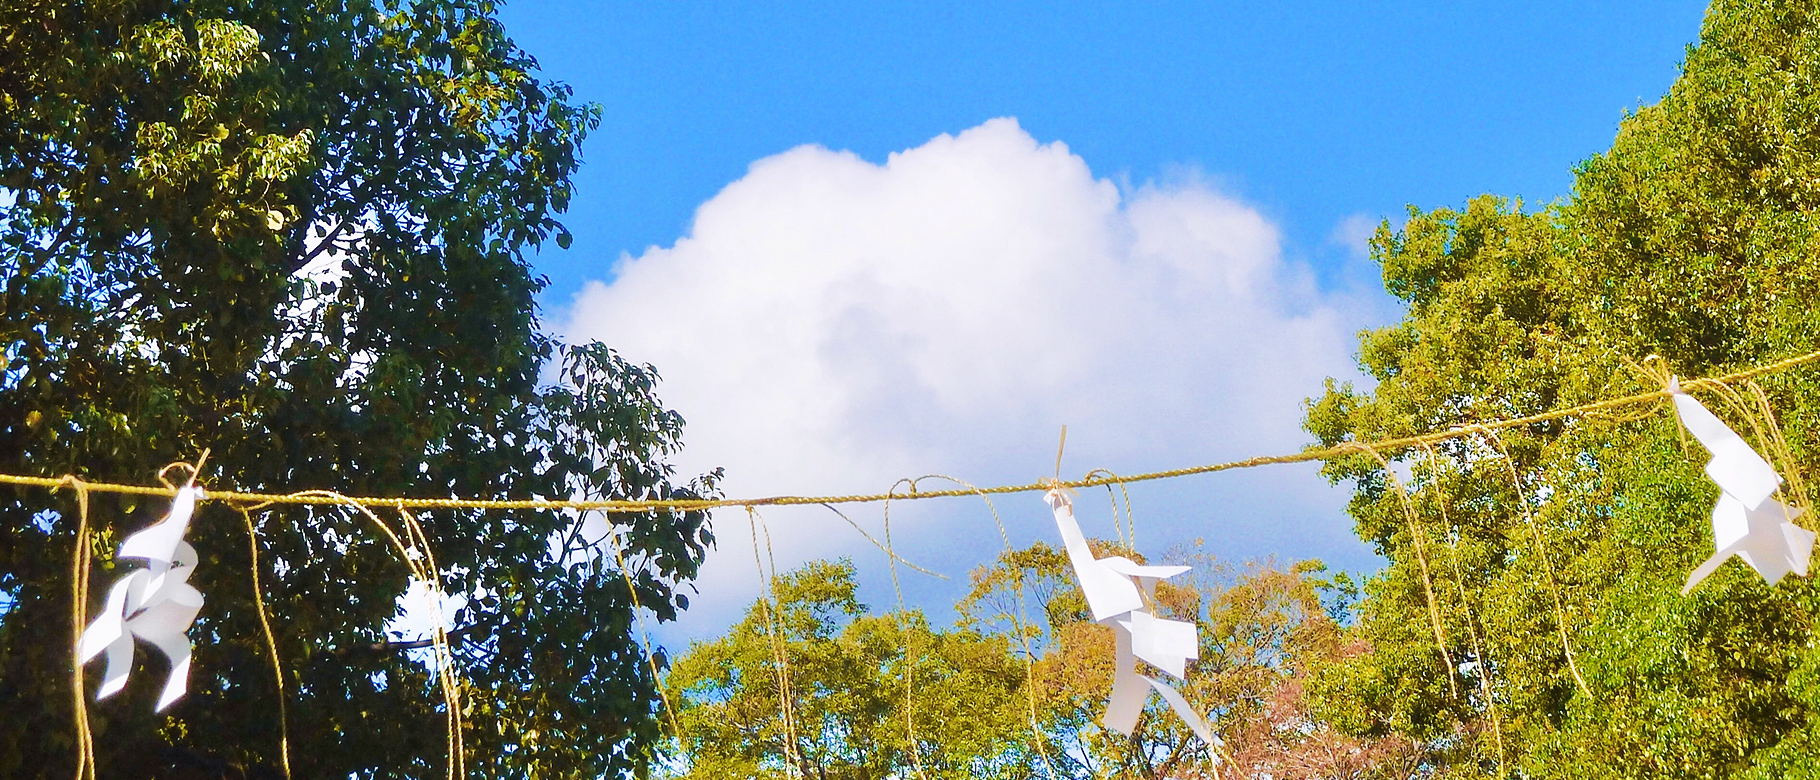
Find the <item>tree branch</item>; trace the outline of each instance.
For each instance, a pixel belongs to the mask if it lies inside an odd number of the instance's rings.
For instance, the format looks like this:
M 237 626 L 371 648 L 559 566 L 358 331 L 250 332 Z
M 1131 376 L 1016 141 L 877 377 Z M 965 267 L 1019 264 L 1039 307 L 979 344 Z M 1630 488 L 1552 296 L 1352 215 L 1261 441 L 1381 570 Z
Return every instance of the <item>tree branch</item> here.
M 343 658 L 357 654 L 380 654 L 428 648 L 436 644 L 432 638 L 397 641 L 385 641 L 347 646 L 324 652 L 334 657 Z M 452 642 L 461 638 L 471 630 L 471 626 L 447 632 L 445 637 Z
M 312 249 L 293 263 L 291 273 L 295 273 L 303 268 L 326 249 L 333 245 L 333 241 L 345 230 L 353 220 L 343 219 Z

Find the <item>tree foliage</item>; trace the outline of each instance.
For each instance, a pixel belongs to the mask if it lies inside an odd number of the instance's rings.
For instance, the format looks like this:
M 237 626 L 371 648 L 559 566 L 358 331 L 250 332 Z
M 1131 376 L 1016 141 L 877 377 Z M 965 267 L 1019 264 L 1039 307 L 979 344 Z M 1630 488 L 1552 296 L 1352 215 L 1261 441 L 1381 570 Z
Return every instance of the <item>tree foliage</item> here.
M 725 636 L 692 645 L 666 678 L 679 748 L 672 767 L 684 777 L 1188 778 L 1217 776 L 1214 757 L 1160 701 L 1154 701 L 1132 738 L 1099 727 L 1114 676 L 1112 630 L 1089 622 L 1085 602 L 1062 553 L 1039 542 L 974 570 L 971 591 L 956 606 L 960 621 L 948 630 L 933 630 L 920 612 L 873 614 L 857 600 L 852 564 L 820 562 L 786 575 Z M 1350 737 L 1314 720 L 1301 683 L 1318 666 L 1360 649 L 1344 643 L 1337 616 L 1347 611 L 1344 578 L 1322 578 L 1320 564 L 1226 566 L 1205 555 L 1187 553 L 1171 557 L 1198 566 L 1196 578 L 1158 591 L 1158 607 L 1173 617 L 1197 621 L 1203 644 L 1180 689 L 1226 738 L 1225 757 L 1244 777 L 1317 778 L 1403 777 L 1430 764 L 1418 746 L 1404 738 Z M 1102 554 L 1133 552 L 1095 541 Z
M 993 564 L 974 571 L 972 591 L 957 606 L 965 625 L 989 625 L 1013 633 L 1021 623 L 1032 642 L 1032 676 L 1046 775 L 1058 777 L 1216 778 L 1234 775 L 1285 779 L 1406 777 L 1427 765 L 1424 753 L 1405 737 L 1345 735 L 1315 717 L 1303 689 L 1308 677 L 1344 657 L 1361 653 L 1359 640 L 1343 640 L 1342 629 L 1356 602 L 1356 587 L 1346 574 L 1329 575 L 1317 560 L 1284 565 L 1269 560 L 1234 566 L 1204 552 L 1200 543 L 1168 551 L 1165 560 L 1192 566 L 1191 573 L 1158 584 L 1154 606 L 1159 616 L 1197 623 L 1199 659 L 1189 663 L 1186 680 L 1169 680 L 1224 739 L 1224 747 L 1210 751 L 1158 698 L 1151 701 L 1134 734 L 1127 738 L 1099 727 L 1115 672 L 1113 630 L 1093 623 L 1064 553 L 1041 543 L 1004 554 Z M 1142 562 L 1143 556 L 1120 544 L 1089 540 L 1097 556 L 1122 555 Z M 1023 604 L 1039 616 L 1034 622 L 1014 617 L 1020 586 L 1034 596 Z M 1142 672 L 1165 680 L 1159 669 Z
M 565 348 L 539 332 L 526 250 L 569 237 L 555 218 L 566 206 L 582 137 L 599 119 L 506 37 L 488 0 L 323 0 L 63 3 L 28 0 L 0 5 L 0 349 L 0 472 L 146 483 L 163 464 L 210 450 L 205 485 L 282 492 L 312 486 L 355 495 L 650 498 L 701 495 L 710 483 L 676 478 L 662 460 L 679 444 L 681 420 L 656 402 L 653 373 L 598 346 Z M 550 512 L 435 511 L 422 519 L 451 591 L 467 598 L 454 620 L 472 760 L 486 776 L 595 775 L 636 767 L 655 736 L 656 683 L 633 635 L 631 596 L 615 566 L 572 565 L 588 541 L 573 538 L 575 518 Z M 345 509 L 278 507 L 257 511 L 263 582 L 289 699 L 291 758 L 299 776 L 423 777 L 442 774 L 441 706 L 421 665 L 383 643 L 408 571 L 377 533 Z M 278 765 L 278 696 L 253 604 L 246 528 L 235 511 L 205 503 L 188 536 L 203 558 L 193 581 L 205 594 L 190 695 L 163 716 L 150 713 L 162 661 L 142 659 L 128 692 L 92 707 L 102 776 L 149 777 L 174 765 L 210 772 L 270 770 Z M 0 776 L 68 777 L 72 770 L 69 570 L 75 525 L 70 491 L 6 490 L 0 503 L 0 733 L 34 736 L 0 743 Z M 693 575 L 709 537 L 699 512 L 616 517 L 614 537 L 634 575 L 640 603 L 667 618 L 686 603 L 674 586 Z M 163 501 L 96 495 L 92 508 L 97 592 L 120 572 L 111 554 L 121 537 L 160 516 Z M 538 380 L 552 360 L 560 369 L 553 385 Z
M 1323 716 L 1356 734 L 1400 734 L 1449 751 L 1438 762 L 1447 776 L 1604 777 L 1782 777 L 1820 765 L 1814 617 L 1820 602 L 1811 580 L 1792 578 L 1773 588 L 1735 561 L 1684 598 L 1679 591 L 1689 571 L 1713 551 L 1709 515 L 1718 490 L 1700 474 L 1707 454 L 1681 435 L 1666 405 L 1643 414 L 1554 421 L 1423 450 L 1395 453 L 1412 495 L 1410 520 L 1391 476 L 1367 456 L 1331 463 L 1327 474 L 1356 484 L 1351 510 L 1359 531 L 1391 564 L 1369 583 L 1359 631 L 1373 650 L 1337 664 L 1310 684 Z M 1578 167 L 1572 198 L 1540 210 L 1486 196 L 1460 210 L 1413 211 L 1401 228 L 1381 227 L 1373 243 L 1388 289 L 1409 306 L 1402 322 L 1364 335 L 1360 362 L 1377 384 L 1370 392 L 1337 385 L 1311 404 L 1306 424 L 1323 444 L 1397 436 L 1531 413 L 1660 386 L 1641 361 L 1655 354 L 1681 376 L 1711 375 L 1816 349 L 1820 244 L 1814 217 L 1819 186 L 1820 18 L 1808 3 L 1717 1 L 1668 96 L 1624 119 L 1612 148 Z M 1762 394 L 1791 455 L 1777 465 L 1795 482 L 1813 473 L 1820 389 L 1810 369 L 1761 379 Z M 1747 436 L 1770 423 L 1750 387 L 1702 394 L 1706 402 Z M 1797 504 L 1807 500 L 1793 483 L 1785 492 Z
M 855 780 L 901 776 L 1009 778 L 1030 775 L 1022 751 L 1003 749 L 1021 736 L 1016 710 L 1005 706 L 1020 690 L 1024 669 L 1008 652 L 1005 638 L 966 631 L 934 631 L 918 611 L 873 615 L 858 601 L 852 564 L 819 562 L 778 578 L 770 591 L 724 637 L 694 645 L 667 676 L 666 684 L 678 708 L 676 725 L 687 778 L 747 778 L 796 776 Z

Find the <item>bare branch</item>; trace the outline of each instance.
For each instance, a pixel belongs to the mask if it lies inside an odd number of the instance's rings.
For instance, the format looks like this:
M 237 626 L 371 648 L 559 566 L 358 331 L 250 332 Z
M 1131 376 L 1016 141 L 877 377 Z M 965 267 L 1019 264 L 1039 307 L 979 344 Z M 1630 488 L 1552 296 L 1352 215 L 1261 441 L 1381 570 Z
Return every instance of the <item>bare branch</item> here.
M 428 648 L 435 644 L 433 637 L 423 639 L 396 641 L 384 641 L 372 643 L 352 645 L 327 651 L 335 657 L 345 657 L 357 654 L 380 654 Z M 460 638 L 470 631 L 471 626 L 446 632 L 446 638 L 452 642 Z

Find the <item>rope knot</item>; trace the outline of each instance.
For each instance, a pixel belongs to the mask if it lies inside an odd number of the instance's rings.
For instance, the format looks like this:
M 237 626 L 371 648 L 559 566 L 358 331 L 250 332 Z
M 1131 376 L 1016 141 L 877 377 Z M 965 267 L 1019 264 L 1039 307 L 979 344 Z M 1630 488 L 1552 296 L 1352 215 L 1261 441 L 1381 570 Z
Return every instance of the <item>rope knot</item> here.
M 1678 376 L 1674 373 L 1666 360 L 1658 354 L 1652 354 L 1637 362 L 1627 363 L 1628 367 L 1647 385 L 1657 386 L 1661 394 L 1670 395 L 1682 392 Z

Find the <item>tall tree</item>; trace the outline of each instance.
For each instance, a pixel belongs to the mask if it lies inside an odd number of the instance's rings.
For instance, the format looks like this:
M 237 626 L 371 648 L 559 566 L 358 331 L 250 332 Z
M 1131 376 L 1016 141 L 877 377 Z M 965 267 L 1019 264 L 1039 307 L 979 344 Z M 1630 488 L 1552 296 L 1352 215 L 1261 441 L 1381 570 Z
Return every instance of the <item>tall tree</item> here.
M 851 563 L 816 562 L 777 578 L 771 589 L 724 637 L 693 644 L 665 680 L 676 708 L 677 768 L 688 778 L 765 778 L 800 777 L 857 780 L 892 777 L 969 778 L 1019 778 L 1031 776 L 1034 756 L 1020 746 L 1029 738 L 1020 703 L 1024 666 L 1008 653 L 1005 639 L 965 630 L 935 631 L 918 611 L 873 615 L 859 601 Z
M 204 485 L 281 492 L 309 486 L 368 496 L 685 498 L 711 490 L 710 481 L 678 479 L 662 461 L 679 443 L 681 420 L 656 402 L 653 374 L 597 345 L 566 348 L 539 332 L 526 251 L 569 236 L 555 218 L 567 205 L 580 142 L 600 115 L 536 73 L 536 62 L 506 37 L 488 0 L 24 1 L 0 4 L 0 350 L 0 472 L 147 483 L 164 463 L 210 450 Z M 205 503 L 188 534 L 203 559 L 192 581 L 205 595 L 189 696 L 160 716 L 150 710 L 162 661 L 142 659 L 128 692 L 91 707 L 102 776 L 151 777 L 173 765 L 250 775 L 279 767 L 280 711 L 289 713 L 290 759 L 298 776 L 426 777 L 443 773 L 442 706 L 423 666 L 385 640 L 409 571 L 378 533 L 345 508 L 278 506 L 256 512 L 262 594 L 277 641 L 287 707 L 282 707 L 253 601 L 247 527 L 234 510 Z M 617 566 L 585 565 L 574 518 L 553 512 L 435 511 L 421 518 L 450 592 L 466 596 L 454 618 L 471 766 L 488 777 L 613 774 L 639 766 L 655 736 L 656 683 L 633 631 L 633 598 Z M 0 490 L 0 733 L 33 738 L 0 740 L 0 777 L 69 777 L 73 768 L 69 570 L 76 525 L 74 495 Z M 643 606 L 665 619 L 687 603 L 675 586 L 693 575 L 709 537 L 700 512 L 615 516 L 612 530 Z M 90 511 L 98 586 L 121 574 L 113 546 L 163 512 L 165 501 L 95 495 Z M 553 385 L 538 380 L 551 360 L 562 367 Z
M 1407 778 L 1432 769 L 1428 751 L 1404 737 L 1350 736 L 1314 719 L 1303 683 L 1320 668 L 1361 652 L 1357 639 L 1344 641 L 1339 619 L 1350 612 L 1349 579 L 1321 577 L 1321 564 L 1227 566 L 1190 550 L 1171 558 L 1195 565 L 1197 575 L 1156 590 L 1159 612 L 1198 623 L 1201 656 L 1178 687 L 1226 738 L 1224 748 L 1211 752 L 1163 702 L 1154 699 L 1130 738 L 1100 727 L 1114 673 L 1113 631 L 1092 622 L 1063 552 L 1038 542 L 974 569 L 968 594 L 955 606 L 961 621 L 949 630 L 933 630 L 919 612 L 874 615 L 858 600 L 851 563 L 815 562 L 782 577 L 725 636 L 693 644 L 666 677 L 677 746 L 675 775 L 704 778 L 1155 778 L 1275 777 L 1285 780 Z M 1133 555 L 1132 551 L 1094 541 L 1101 552 Z
M 1792 578 L 1772 587 L 1734 561 L 1685 598 L 1679 592 L 1690 571 L 1714 550 L 1709 514 L 1718 491 L 1700 473 L 1707 454 L 1683 440 L 1666 405 L 1644 415 L 1558 420 L 1424 450 L 1383 454 L 1405 465 L 1388 471 L 1367 455 L 1329 464 L 1329 476 L 1357 483 L 1351 510 L 1360 531 L 1391 563 L 1369 586 L 1361 628 L 1374 650 L 1337 666 L 1311 687 L 1332 720 L 1357 733 L 1399 732 L 1436 745 L 1464 745 L 1445 766 L 1453 776 L 1598 777 L 1781 777 L 1820 764 L 1814 621 L 1820 598 L 1811 580 Z M 1308 427 L 1325 444 L 1400 435 L 1543 411 L 1617 393 L 1660 389 L 1654 354 L 1680 375 L 1709 375 L 1815 349 L 1819 329 L 1820 182 L 1820 17 L 1808 3 L 1716 1 L 1674 87 L 1663 100 L 1624 119 L 1612 148 L 1579 166 L 1572 198 L 1541 210 L 1486 196 L 1455 210 L 1413 211 L 1399 231 L 1381 227 L 1373 244 L 1389 290 L 1409 305 L 1404 321 L 1364 336 L 1360 361 L 1377 384 L 1369 393 L 1335 386 L 1309 408 Z M 1703 394 L 1706 402 L 1769 454 L 1778 430 L 1790 453 L 1776 462 L 1790 482 L 1785 501 L 1806 502 L 1796 483 L 1813 473 L 1820 383 L 1805 369 L 1761 379 L 1764 404 L 1747 385 Z M 1407 476 L 1408 506 L 1391 477 Z
M 1027 746 L 1050 776 L 1070 778 L 1126 777 L 1148 778 L 1268 777 L 1293 780 L 1412 777 L 1432 766 L 1424 748 L 1399 735 L 1348 735 L 1317 719 L 1304 692 L 1304 682 L 1331 665 L 1360 652 L 1360 641 L 1342 637 L 1342 622 L 1350 619 L 1356 589 L 1347 575 L 1327 576 L 1320 562 L 1305 561 L 1286 566 L 1269 561 L 1233 566 L 1201 551 L 1198 545 L 1170 550 L 1167 561 L 1191 565 L 1193 573 L 1159 583 L 1154 597 L 1159 616 L 1196 623 L 1200 646 L 1185 680 L 1170 680 L 1225 742 L 1217 750 L 1201 744 L 1176 714 L 1154 696 L 1132 736 L 1117 735 L 1100 726 L 1115 673 L 1112 629 L 1093 623 L 1064 552 L 1040 543 L 1007 553 L 973 573 L 971 591 L 957 606 L 965 625 L 1008 636 L 1014 649 L 1031 648 L 1037 743 Z M 1097 556 L 1120 555 L 1142 560 L 1135 550 L 1091 539 Z

